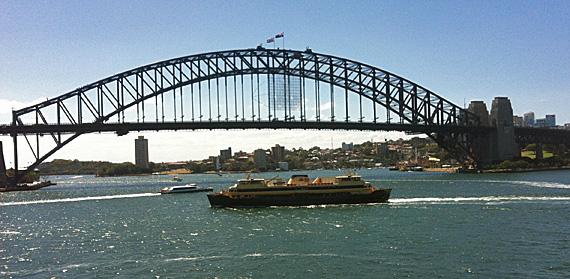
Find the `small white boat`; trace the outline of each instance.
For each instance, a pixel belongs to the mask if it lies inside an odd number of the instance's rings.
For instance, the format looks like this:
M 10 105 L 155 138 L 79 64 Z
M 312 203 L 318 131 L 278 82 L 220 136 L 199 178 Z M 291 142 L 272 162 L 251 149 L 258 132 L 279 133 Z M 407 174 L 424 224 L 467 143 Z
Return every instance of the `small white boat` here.
M 178 177 L 179 176 L 174 176 L 172 180 L 175 181 L 182 181 L 182 178 Z
M 172 186 L 164 188 L 160 191 L 162 193 L 160 194 L 179 193 L 196 192 L 209 191 L 213 191 L 213 187 L 202 187 L 198 186 L 195 184 L 186 184 L 188 185 L 176 186 Z

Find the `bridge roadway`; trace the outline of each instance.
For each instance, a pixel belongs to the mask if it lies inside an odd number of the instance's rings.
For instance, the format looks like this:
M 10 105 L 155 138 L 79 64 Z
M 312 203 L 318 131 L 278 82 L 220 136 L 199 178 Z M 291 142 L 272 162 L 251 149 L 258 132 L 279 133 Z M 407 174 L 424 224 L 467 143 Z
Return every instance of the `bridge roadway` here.
M 545 128 L 523 127 L 515 127 L 515 139 L 517 143 L 524 144 L 536 143 L 549 144 L 561 144 L 570 145 L 570 130 L 554 129 Z
M 440 125 L 422 125 L 383 123 L 351 122 L 287 121 L 280 121 L 235 121 L 219 122 L 215 121 L 211 122 L 161 122 L 139 123 L 93 123 L 49 125 L 37 124 L 18 126 L 4 126 L 0 127 L 0 133 L 5 134 L 40 134 L 75 133 L 114 132 L 120 135 L 133 131 L 155 131 L 168 130 L 172 131 L 183 130 L 215 130 L 246 129 L 294 129 L 317 130 L 349 130 L 372 131 L 399 131 L 417 133 L 438 133 L 451 132 L 486 133 L 491 131 L 495 128 L 480 126 Z
M 0 125 L 0 134 L 9 135 L 16 134 L 20 135 L 29 134 L 54 134 L 61 133 L 65 134 L 76 133 L 81 134 L 99 132 L 114 132 L 121 136 L 132 131 L 167 131 L 190 130 L 220 130 L 243 129 L 293 129 L 316 130 L 348 130 L 371 131 L 397 131 L 428 134 L 433 133 L 480 133 L 484 134 L 492 132 L 496 128 L 489 126 L 434 125 L 424 125 L 381 123 L 354 122 L 296 121 L 234 121 L 220 122 L 215 121 L 211 122 L 161 122 L 139 123 L 95 123 L 51 125 L 37 124 L 18 126 Z M 515 127 L 515 138 L 517 143 L 524 144 L 534 143 L 551 144 L 563 144 L 570 145 L 570 130 L 527 127 Z

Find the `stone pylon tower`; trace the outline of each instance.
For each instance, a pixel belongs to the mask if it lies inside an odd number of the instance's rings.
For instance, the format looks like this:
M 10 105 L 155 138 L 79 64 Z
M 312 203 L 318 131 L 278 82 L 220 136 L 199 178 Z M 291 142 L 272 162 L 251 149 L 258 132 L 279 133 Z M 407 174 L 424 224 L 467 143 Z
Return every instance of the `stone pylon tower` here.
M 492 160 L 491 149 L 491 135 L 487 134 L 481 134 L 474 137 L 472 147 L 472 151 L 475 155 L 478 162 L 485 164 L 490 164 Z M 489 113 L 486 104 L 482 101 L 472 101 L 468 107 L 468 111 L 479 116 L 481 122 L 481 126 L 489 126 Z
M 496 127 L 496 132 L 492 134 L 491 147 L 492 161 L 512 160 L 516 154 L 516 147 L 514 126 L 513 119 L 513 112 L 510 100 L 506 97 L 496 97 L 493 101 L 489 119 L 491 127 Z
M 7 178 L 5 163 L 3 155 L 3 146 L 1 140 L 0 142 L 0 188 L 4 188 L 8 186 L 8 176 Z
M 513 118 L 513 112 L 510 100 L 506 97 L 497 97 L 493 100 L 490 115 L 486 105 L 483 101 L 472 101 L 469 106 L 468 111 L 479 116 L 481 121 L 481 125 L 494 127 L 495 129 L 492 133 L 480 135 L 474 138 L 472 146 L 472 152 L 477 156 L 476 160 L 484 165 L 488 165 L 505 160 L 512 160 L 516 155 L 516 147 Z
M 486 104 L 482 101 L 473 101 L 469 104 L 468 111 L 480 117 L 481 123 L 484 127 L 485 126 L 489 125 L 489 112 L 488 112 Z

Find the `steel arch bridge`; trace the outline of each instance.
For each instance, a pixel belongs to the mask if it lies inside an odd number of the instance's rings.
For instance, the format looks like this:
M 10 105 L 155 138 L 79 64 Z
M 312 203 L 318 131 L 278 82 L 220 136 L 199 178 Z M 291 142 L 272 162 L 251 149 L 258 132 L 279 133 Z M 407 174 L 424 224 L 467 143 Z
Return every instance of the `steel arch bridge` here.
M 115 132 L 121 136 L 131 131 L 154 130 L 234 129 L 328 129 L 365 130 L 393 130 L 427 134 L 461 161 L 477 159 L 470 151 L 474 136 L 488 132 L 490 128 L 480 124 L 479 117 L 421 86 L 413 82 L 384 70 L 352 60 L 314 52 L 309 49 L 302 51 L 258 48 L 254 49 L 231 50 L 192 55 L 163 61 L 126 71 L 81 87 L 62 95 L 14 112 L 12 124 L 3 126 L 1 132 L 12 136 L 14 145 L 14 167 L 17 181 L 58 150 L 82 134 L 96 132 Z M 18 171 L 18 147 L 23 142 L 28 146 L 36 161 L 22 171 Z

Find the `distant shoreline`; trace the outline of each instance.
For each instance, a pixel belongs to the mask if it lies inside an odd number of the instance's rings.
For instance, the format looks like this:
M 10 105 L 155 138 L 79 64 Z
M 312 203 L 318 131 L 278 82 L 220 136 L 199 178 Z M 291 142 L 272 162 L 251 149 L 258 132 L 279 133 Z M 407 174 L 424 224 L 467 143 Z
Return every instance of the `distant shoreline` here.
M 570 170 L 570 166 L 564 166 L 560 167 L 556 167 L 540 168 L 520 169 L 499 169 L 485 170 L 481 170 L 480 173 L 513 173 L 534 172 L 548 171 L 563 170 Z
M 462 170 L 458 167 L 450 168 L 426 168 L 422 171 L 427 172 L 454 173 L 484 174 L 503 173 L 514 173 L 537 172 L 547 171 L 566 170 L 570 170 L 570 166 L 564 166 L 560 167 L 539 168 L 523 169 L 498 169 L 476 170 Z M 95 176 L 98 177 L 116 177 L 139 176 L 148 176 L 152 175 L 163 176 L 170 175 L 170 176 L 186 174 L 192 175 L 197 174 L 215 174 L 218 172 L 212 171 L 206 171 L 208 172 L 196 173 L 191 172 L 185 173 L 166 173 L 154 174 L 150 173 L 136 174 L 127 174 L 111 176 Z M 40 174 L 43 176 L 72 175 L 94 175 L 92 174 Z M 220 173 L 223 174 L 247 173 L 250 171 L 228 171 Z M 297 169 L 289 171 L 315 171 L 313 170 L 304 170 Z M 281 172 L 289 172 L 287 171 L 278 171 Z

